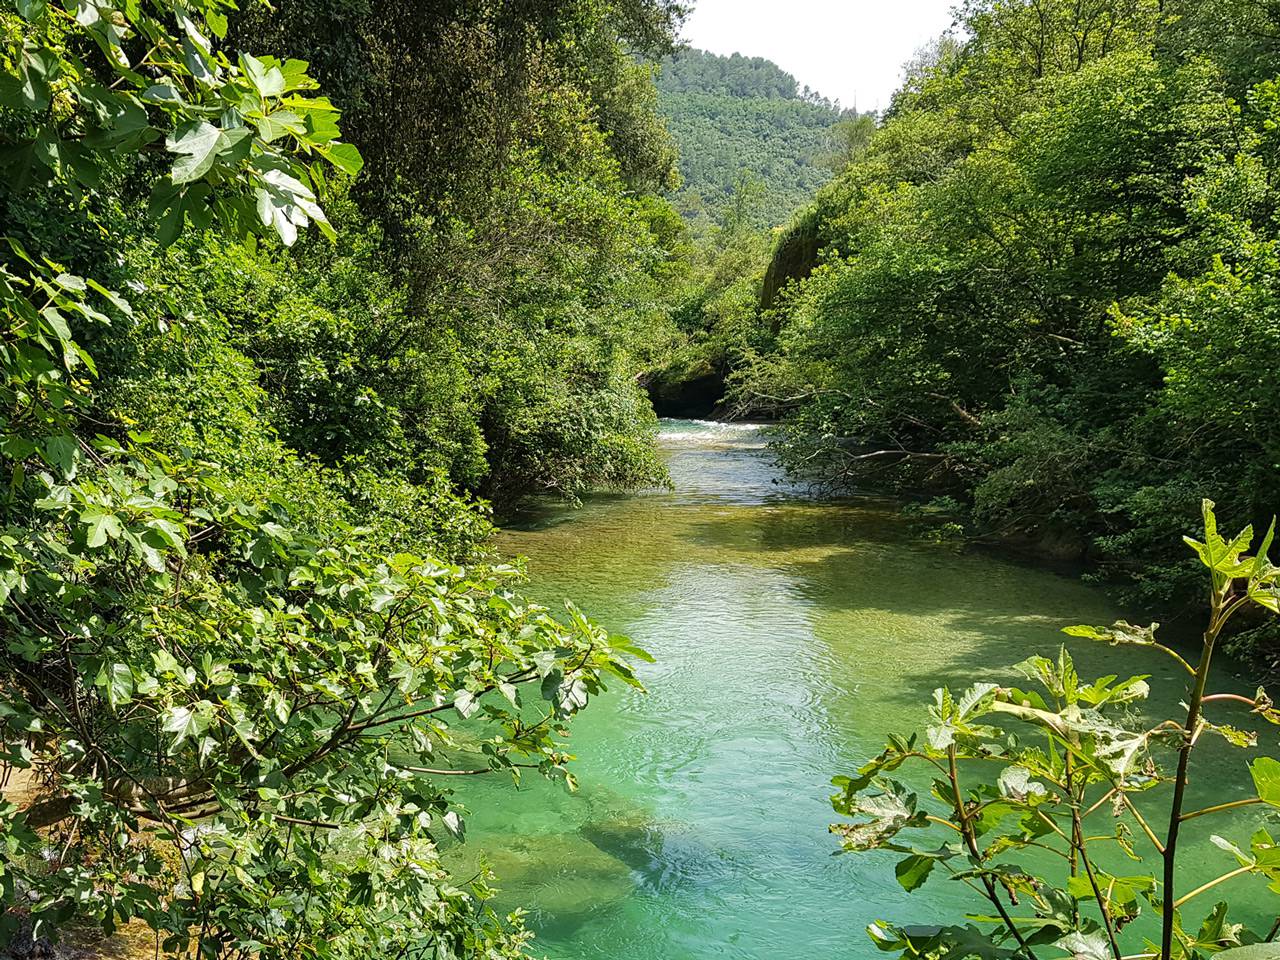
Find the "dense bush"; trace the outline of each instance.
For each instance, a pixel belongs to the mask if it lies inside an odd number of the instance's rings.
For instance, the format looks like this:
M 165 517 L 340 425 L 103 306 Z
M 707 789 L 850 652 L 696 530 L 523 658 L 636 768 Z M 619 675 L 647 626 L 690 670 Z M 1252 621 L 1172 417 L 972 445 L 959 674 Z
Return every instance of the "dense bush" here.
M 792 468 L 832 484 L 877 483 L 945 495 L 972 537 L 1015 541 L 1095 561 L 1103 576 L 1128 583 L 1130 595 L 1175 614 L 1193 596 L 1194 570 L 1168 546 L 1193 527 L 1201 496 L 1233 501 L 1258 519 L 1274 512 L 1277 460 L 1272 425 L 1274 250 L 1276 238 L 1276 8 L 1269 4 L 1027 3 L 1022 0 L 976 0 L 963 9 L 959 33 L 932 47 L 913 67 L 883 122 L 838 178 L 818 194 L 808 215 L 820 254 L 776 273 L 792 280 L 774 300 L 778 337 L 734 375 L 739 405 L 786 418 L 782 454 Z
M 579 44 L 619 55 L 625 37 L 662 45 L 679 10 L 659 1 L 536 9 L 460 4 L 424 10 L 321 1 L 239 11 L 227 0 L 18 2 L 0 8 L 3 251 L 0 255 L 0 697 L 0 951 L 63 935 L 141 925 L 167 955 L 214 957 L 522 956 L 528 938 L 519 918 L 494 915 L 485 876 L 456 882 L 441 865 L 436 843 L 465 829 L 449 778 L 536 770 L 569 784 L 564 724 L 611 678 L 632 684 L 631 649 L 571 608 L 559 618 L 515 595 L 520 572 L 488 555 L 488 495 L 506 505 L 527 494 L 662 482 L 652 415 L 635 377 L 663 330 L 660 295 L 676 254 L 665 203 L 637 192 L 660 182 L 669 146 L 644 98 L 606 110 L 618 87 L 648 83 L 627 61 L 582 59 Z M 432 106 L 429 123 L 397 111 L 390 131 L 385 103 L 407 66 L 381 57 L 414 11 L 479 58 L 408 63 L 423 95 L 472 74 L 501 79 L 490 102 Z M 238 52 L 260 40 L 280 54 L 313 52 L 360 145 L 339 138 L 338 112 L 301 61 Z M 363 17 L 336 48 L 310 51 L 331 16 Z M 539 43 L 504 50 L 510 73 L 489 71 L 491 43 L 542 30 Z M 472 130 L 477 115 L 518 100 L 519 123 Z M 454 149 L 470 163 L 497 149 L 492 178 L 436 161 Z

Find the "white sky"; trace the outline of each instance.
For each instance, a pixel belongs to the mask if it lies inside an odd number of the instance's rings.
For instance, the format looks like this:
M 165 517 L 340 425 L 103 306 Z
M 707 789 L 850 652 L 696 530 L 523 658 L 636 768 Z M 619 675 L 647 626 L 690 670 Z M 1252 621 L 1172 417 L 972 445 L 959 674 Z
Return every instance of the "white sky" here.
M 824 96 L 841 101 L 841 106 L 867 110 L 885 108 L 901 77 L 901 67 L 916 50 L 951 26 L 951 0 L 719 0 L 694 0 L 694 9 L 685 26 L 684 37 L 692 46 L 723 55 L 738 53 L 770 59 Z

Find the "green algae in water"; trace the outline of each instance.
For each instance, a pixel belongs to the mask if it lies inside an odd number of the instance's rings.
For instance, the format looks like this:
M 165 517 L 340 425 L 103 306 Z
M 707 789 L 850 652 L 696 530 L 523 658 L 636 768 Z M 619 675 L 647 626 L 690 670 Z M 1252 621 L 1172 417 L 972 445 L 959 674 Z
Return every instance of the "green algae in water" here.
M 573 739 L 580 793 L 528 776 L 517 793 L 508 782 L 467 783 L 462 793 L 472 809 L 466 847 L 450 856 L 488 860 L 498 874 L 499 910 L 527 906 L 539 953 L 559 960 L 804 957 L 813 960 L 880 956 L 863 931 L 873 919 L 952 922 L 980 906 L 955 883 L 936 877 L 909 898 L 897 884 L 888 855 L 833 856 L 829 779 L 878 752 L 887 733 L 920 729 L 932 688 L 986 678 L 1014 681 L 1010 666 L 1034 653 L 1056 655 L 1064 624 L 1112 621 L 1118 614 L 1101 593 L 1052 573 L 911 540 L 887 503 L 819 503 L 777 480 L 759 428 L 686 422 L 667 423 L 664 434 L 675 490 L 596 500 L 573 512 L 554 508 L 502 536 L 502 549 L 529 557 L 532 594 L 552 606 L 570 596 L 610 629 L 631 636 L 659 659 L 640 670 L 649 694 L 609 693 L 575 721 Z M 1144 650 L 1072 643 L 1083 675 L 1151 673 L 1155 711 L 1174 710 L 1184 683 L 1169 662 Z M 1189 802 L 1193 806 L 1243 796 L 1248 755 L 1207 745 L 1197 752 Z M 1187 824 L 1182 890 L 1235 865 L 1207 839 L 1214 829 L 1243 841 L 1263 814 L 1238 820 Z M 1236 920 L 1267 914 L 1269 894 L 1245 877 L 1214 891 L 1232 902 Z M 1275 735 L 1262 729 L 1263 748 L 1275 748 Z M 1127 874 L 1122 857 L 1107 865 Z

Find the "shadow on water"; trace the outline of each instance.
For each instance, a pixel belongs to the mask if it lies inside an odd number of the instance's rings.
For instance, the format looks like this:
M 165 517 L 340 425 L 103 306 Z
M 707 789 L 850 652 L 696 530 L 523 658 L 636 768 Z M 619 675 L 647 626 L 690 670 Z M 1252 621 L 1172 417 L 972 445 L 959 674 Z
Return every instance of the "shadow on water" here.
M 502 835 L 493 830 L 448 852 L 446 858 L 456 875 L 475 875 L 486 865 L 495 874 L 498 893 L 491 906 L 502 915 L 520 907 L 529 910 L 531 926 L 544 937 L 567 941 L 586 922 L 612 909 L 634 893 L 637 881 L 626 864 L 573 831 L 526 833 L 516 830 Z
M 643 877 L 652 878 L 659 872 L 662 862 L 662 834 L 651 825 L 642 821 L 620 822 L 590 822 L 579 828 L 578 834 L 604 853 L 615 858 Z
M 450 859 L 456 870 L 477 872 L 483 862 L 498 876 L 499 894 L 492 906 L 501 913 L 521 906 L 529 910 L 529 925 L 538 932 L 540 942 L 572 943 L 586 924 L 607 924 L 626 901 L 638 897 L 657 898 L 677 896 L 683 887 L 716 885 L 730 879 L 733 865 L 723 852 L 709 848 L 679 824 L 659 824 L 635 810 L 617 817 L 587 820 L 573 829 L 548 833 L 499 835 L 487 831 L 477 842 L 451 848 Z
M 777 553 L 802 548 L 810 549 L 854 543 L 889 544 L 900 542 L 906 536 L 902 524 L 887 508 L 884 500 L 844 501 L 839 503 L 781 500 L 758 508 L 731 507 L 712 515 L 700 511 L 681 525 L 680 535 L 694 545 L 707 549 L 746 552 Z
M 1077 616 L 1114 608 L 1092 595 L 1081 611 L 1065 603 L 1052 603 L 1032 613 L 1027 604 L 1027 589 L 1061 579 L 1064 599 L 1079 601 L 1085 593 L 1076 581 L 1014 562 L 1001 560 L 949 544 L 930 544 L 914 540 L 902 521 L 883 507 L 883 501 L 873 507 L 803 504 L 775 510 L 736 510 L 703 517 L 679 529 L 681 537 L 693 545 L 766 563 L 788 573 L 802 597 L 824 610 L 878 611 L 914 617 L 946 613 L 949 626 L 960 631 L 1023 629 L 1038 625 L 1057 629 Z
M 557 500 L 543 499 L 531 499 L 519 505 L 512 515 L 501 519 L 503 529 L 513 532 L 532 532 L 550 529 L 563 524 L 574 522 L 577 518 L 575 510 L 567 509 L 565 504 Z M 607 510 L 611 505 L 623 503 L 631 499 L 635 494 L 611 492 L 600 492 L 587 495 L 583 505 Z

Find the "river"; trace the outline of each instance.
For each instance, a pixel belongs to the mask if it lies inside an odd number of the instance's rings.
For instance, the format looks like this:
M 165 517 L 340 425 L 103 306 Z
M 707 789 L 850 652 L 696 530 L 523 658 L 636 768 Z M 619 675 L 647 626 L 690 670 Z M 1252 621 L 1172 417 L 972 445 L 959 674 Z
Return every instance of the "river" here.
M 871 920 L 955 921 L 977 906 L 956 883 L 936 878 L 910 897 L 902 891 L 884 854 L 833 856 L 829 780 L 879 751 L 886 734 L 923 728 L 930 691 L 944 683 L 960 689 L 975 679 L 1015 680 L 1009 666 L 1034 653 L 1057 655 L 1064 624 L 1111 622 L 1118 614 L 1101 592 L 1054 573 L 913 539 L 890 504 L 867 500 L 824 503 L 780 481 L 760 427 L 668 420 L 661 431 L 674 490 L 594 498 L 577 510 L 551 507 L 501 536 L 501 549 L 528 557 L 532 596 L 552 605 L 570 596 L 606 627 L 632 637 L 657 658 L 639 671 L 649 693 L 610 692 L 575 721 L 572 742 L 580 791 L 528 777 L 518 793 L 508 784 L 467 785 L 468 860 L 483 856 L 498 874 L 499 909 L 528 906 L 538 954 L 562 960 L 669 960 L 875 957 L 864 928 Z M 1151 674 L 1156 706 L 1172 709 L 1183 688 L 1169 661 L 1141 650 L 1070 641 L 1083 676 Z M 1209 748 L 1198 762 L 1192 802 L 1245 796 L 1220 784 L 1247 777 L 1244 754 Z M 1207 827 L 1190 836 L 1187 879 L 1210 877 L 1236 865 L 1207 841 Z M 1265 910 L 1255 882 L 1243 877 L 1220 888 L 1235 902 Z M 1222 821 L 1214 826 L 1243 842 L 1250 827 Z

